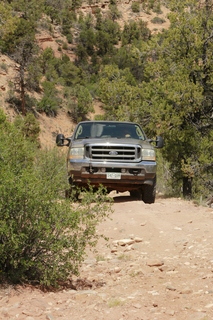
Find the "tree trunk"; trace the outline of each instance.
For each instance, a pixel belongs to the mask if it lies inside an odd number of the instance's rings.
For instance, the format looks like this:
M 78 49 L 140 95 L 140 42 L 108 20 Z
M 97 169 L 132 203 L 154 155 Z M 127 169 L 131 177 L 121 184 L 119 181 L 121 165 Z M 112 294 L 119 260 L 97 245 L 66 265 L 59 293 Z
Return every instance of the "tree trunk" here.
M 25 96 L 25 90 L 24 75 L 24 67 L 20 66 L 20 93 L 21 103 L 21 107 L 22 115 L 26 116 L 26 111 Z
M 187 177 L 183 177 L 183 197 L 186 198 L 191 199 L 192 195 L 192 178 Z

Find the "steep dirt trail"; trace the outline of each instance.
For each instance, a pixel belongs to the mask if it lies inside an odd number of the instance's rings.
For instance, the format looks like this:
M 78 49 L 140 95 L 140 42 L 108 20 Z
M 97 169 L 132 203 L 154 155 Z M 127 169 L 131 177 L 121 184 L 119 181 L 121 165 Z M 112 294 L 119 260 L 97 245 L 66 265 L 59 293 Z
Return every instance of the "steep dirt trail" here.
M 102 240 L 98 244 L 96 253 L 90 252 L 82 267 L 80 278 L 75 280 L 78 290 L 69 288 L 60 292 L 52 292 L 44 293 L 31 288 L 8 288 L 0 290 L 0 320 L 24 319 L 29 320 L 72 320 L 174 320 L 213 320 L 213 250 L 212 246 L 213 234 L 213 209 L 205 207 L 196 206 L 191 202 L 178 199 L 164 199 L 158 198 L 155 204 L 147 205 L 140 201 L 136 201 L 125 194 L 119 194 L 115 196 L 111 218 L 100 225 L 97 232 L 103 232 L 109 239 L 108 244 Z

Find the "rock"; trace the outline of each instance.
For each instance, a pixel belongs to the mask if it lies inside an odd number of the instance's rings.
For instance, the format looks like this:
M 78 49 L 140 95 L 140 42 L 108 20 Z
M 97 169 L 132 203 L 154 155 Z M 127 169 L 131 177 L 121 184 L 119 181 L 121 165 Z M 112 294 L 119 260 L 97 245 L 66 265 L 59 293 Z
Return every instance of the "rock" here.
M 148 260 L 146 264 L 150 267 L 159 267 L 164 265 L 164 262 L 159 260 Z
M 167 290 L 172 291 L 176 291 L 176 288 L 172 286 L 168 285 L 166 287 Z
M 187 287 L 185 288 L 178 293 L 182 294 L 191 294 L 193 291 L 189 288 Z
M 42 311 L 37 308 L 34 308 L 34 310 L 26 310 L 22 311 L 22 315 L 23 314 L 29 317 L 30 318 L 33 316 L 38 317 L 42 315 Z
M 175 311 L 173 310 L 168 310 L 164 313 L 170 316 L 174 316 L 175 315 Z
M 115 273 L 120 273 L 121 269 L 120 267 L 115 267 L 114 270 Z
M 124 252 L 128 252 L 129 251 L 134 250 L 134 248 L 131 244 L 130 246 L 127 246 L 124 251 Z
M 136 243 L 144 241 L 143 240 L 143 239 L 139 237 L 136 237 L 133 239 Z
M 168 270 L 168 266 L 164 265 L 163 265 L 158 268 L 161 272 L 169 271 Z
M 204 307 L 208 309 L 213 308 L 213 303 L 209 303 L 211 304 L 208 304 Z
M 181 231 L 183 229 L 179 227 L 174 227 L 174 230 Z
M 119 240 L 117 241 L 118 245 L 123 246 L 130 245 L 134 243 L 134 240 L 132 239 L 121 239 L 123 240 Z
M 137 309 L 141 309 L 142 307 L 142 305 L 138 303 L 136 303 L 132 305 L 133 307 Z

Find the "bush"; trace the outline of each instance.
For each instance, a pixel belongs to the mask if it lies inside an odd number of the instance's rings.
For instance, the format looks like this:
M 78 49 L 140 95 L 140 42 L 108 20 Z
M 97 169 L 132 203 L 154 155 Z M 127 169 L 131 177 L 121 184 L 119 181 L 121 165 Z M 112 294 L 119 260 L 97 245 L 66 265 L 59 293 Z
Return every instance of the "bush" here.
M 40 112 L 44 112 L 49 116 L 56 116 L 61 102 L 60 98 L 58 96 L 58 92 L 54 84 L 55 83 L 53 83 L 49 81 L 44 81 L 43 84 L 43 88 L 44 94 L 42 98 L 38 103 L 36 109 Z
M 23 136 L 33 143 L 37 145 L 38 147 L 40 146 L 39 139 L 40 128 L 39 123 L 36 119 L 32 113 L 27 113 L 27 114 L 23 119 L 21 116 L 17 116 L 14 122 L 15 126 L 19 129 Z
M 86 246 L 94 247 L 98 239 L 96 232 L 96 226 L 100 221 L 108 216 L 110 206 L 106 201 L 106 197 L 100 190 L 98 196 L 90 192 L 86 192 L 82 200 L 79 204 L 70 203 L 64 196 L 64 191 L 67 187 L 67 181 L 64 166 L 65 162 L 58 150 L 44 151 L 37 149 L 33 143 L 24 138 L 20 130 L 9 124 L 0 116 L 1 122 L 0 127 L 1 131 L 0 142 L 0 220 L 0 260 L 1 280 L 8 280 L 14 283 L 25 282 L 39 284 L 46 286 L 57 286 L 60 281 L 66 281 L 68 276 L 79 274 L 79 267 L 84 259 Z
M 139 13 L 140 11 L 140 6 L 139 2 L 133 2 L 131 6 L 132 11 L 135 13 Z
M 165 23 L 165 19 L 161 18 L 156 16 L 157 17 L 155 17 L 150 21 L 154 24 L 161 24 Z
M 2 62 L 0 65 L 0 69 L 5 72 L 7 73 L 8 71 L 8 65 L 6 63 Z
M 65 93 L 64 98 L 68 100 L 67 105 L 68 108 L 73 121 L 76 123 L 83 120 L 86 120 L 89 113 L 94 113 L 93 102 L 93 100 L 89 90 L 85 87 L 81 85 L 76 85 L 74 89 L 70 90 L 68 87 Z
M 66 35 L 67 42 L 70 44 L 74 43 L 73 42 L 73 37 L 71 33 L 70 33 Z

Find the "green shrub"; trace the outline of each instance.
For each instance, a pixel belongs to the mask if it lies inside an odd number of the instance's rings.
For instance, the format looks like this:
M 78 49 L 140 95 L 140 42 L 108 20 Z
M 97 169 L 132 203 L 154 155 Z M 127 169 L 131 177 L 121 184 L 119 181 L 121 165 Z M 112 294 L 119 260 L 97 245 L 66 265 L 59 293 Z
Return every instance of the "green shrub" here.
M 151 21 L 152 23 L 157 24 L 161 24 L 165 23 L 165 19 L 163 19 L 159 17 L 155 16 L 157 17 L 154 17 Z
M 27 113 L 27 115 L 23 118 L 20 116 L 16 117 L 14 123 L 16 127 L 17 128 L 21 131 L 22 135 L 30 141 L 34 143 L 38 146 L 39 146 L 39 138 L 40 128 L 39 123 L 36 119 L 32 113 Z
M 153 8 L 153 12 L 157 13 L 158 14 L 162 14 L 161 5 L 160 3 L 156 3 L 155 7 Z
M 70 33 L 66 35 L 67 42 L 70 44 L 74 43 L 73 42 L 73 37 L 71 33 Z
M 65 42 L 63 42 L 62 48 L 63 50 L 67 50 L 68 48 L 68 44 Z
M 43 85 L 43 87 L 44 93 L 42 99 L 38 102 L 37 107 L 36 107 L 39 112 L 44 112 L 49 116 L 56 116 L 60 105 L 61 101 L 58 96 L 58 92 L 54 84 L 55 83 L 53 83 L 49 81 L 44 81 L 42 85 Z
M 109 10 L 108 17 L 114 21 L 117 19 L 119 19 L 121 16 L 121 14 L 118 9 L 116 4 L 109 4 Z
M 20 99 L 20 98 L 15 96 L 14 90 L 9 90 L 6 98 L 5 101 L 9 103 L 10 107 L 11 107 L 17 112 L 21 112 L 22 108 L 22 103 Z M 28 111 L 32 111 L 32 108 L 36 106 L 37 102 L 37 100 L 33 97 L 31 97 L 27 94 L 25 94 L 24 97 L 25 105 L 25 109 Z
M 39 284 L 46 286 L 57 286 L 60 281 L 66 281 L 69 276 L 79 274 L 79 267 L 84 259 L 86 246 L 94 247 L 97 241 L 96 225 L 109 215 L 109 205 L 103 192 L 99 191 L 98 195 L 91 192 L 84 193 L 82 201 L 76 204 L 64 198 L 64 191 L 67 187 L 67 182 L 64 165 L 65 165 L 64 156 L 62 157 L 59 149 L 50 151 L 39 150 L 33 143 L 23 137 L 22 132 L 14 126 L 7 124 L 4 118 L 0 116 L 1 121 L 0 128 L 1 132 L 0 141 L 0 219 L 0 262 L 1 280 L 7 280 L 13 283 L 25 282 Z
M 65 90 L 64 98 L 68 101 L 66 105 L 69 110 L 69 111 L 74 122 L 78 122 L 84 120 L 86 120 L 89 113 L 94 113 L 93 102 L 93 100 L 89 90 L 84 86 L 80 85 L 76 85 L 71 91 L 68 87 L 66 91 Z
M 135 13 L 139 13 L 140 11 L 140 6 L 139 2 L 133 2 L 131 6 L 132 11 Z
M 8 70 L 8 65 L 6 63 L 2 62 L 0 65 L 0 69 L 6 72 L 7 74 Z

